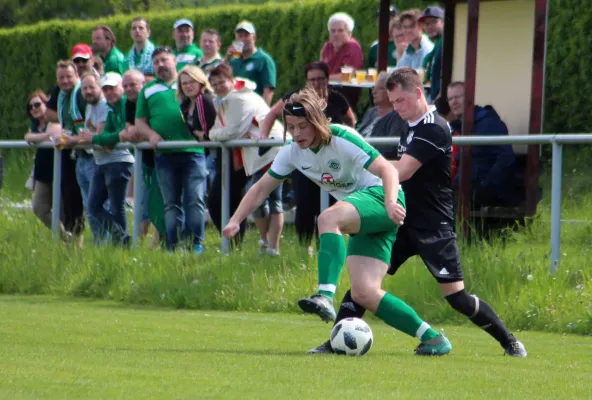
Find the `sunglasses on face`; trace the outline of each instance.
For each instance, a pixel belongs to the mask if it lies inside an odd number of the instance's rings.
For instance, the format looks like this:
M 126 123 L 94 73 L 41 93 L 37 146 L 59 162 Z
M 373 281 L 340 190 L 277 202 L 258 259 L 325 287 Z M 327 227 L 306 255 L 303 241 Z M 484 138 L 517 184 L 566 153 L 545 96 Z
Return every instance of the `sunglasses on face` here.
M 162 47 L 157 47 L 153 52 L 151 57 L 153 59 L 158 55 L 162 53 L 167 53 L 172 54 L 172 50 L 170 47 L 166 46 L 160 46 Z
M 35 102 L 31 104 L 29 104 L 28 109 L 31 110 L 34 108 L 36 109 L 40 108 L 43 103 L 41 102 Z
M 76 58 L 74 60 L 73 58 L 73 62 L 76 64 L 81 63 L 88 63 L 89 61 L 88 59 L 80 58 Z

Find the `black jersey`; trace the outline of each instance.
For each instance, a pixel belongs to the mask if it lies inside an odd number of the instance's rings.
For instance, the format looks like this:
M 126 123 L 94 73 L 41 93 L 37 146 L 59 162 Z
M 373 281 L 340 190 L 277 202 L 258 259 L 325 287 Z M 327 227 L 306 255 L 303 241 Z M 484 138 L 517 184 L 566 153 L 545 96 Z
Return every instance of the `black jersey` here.
M 437 114 L 436 110 L 432 108 L 419 121 L 409 122 L 407 131 L 402 133 L 400 143 L 398 147 L 398 159 L 406 154 L 420 161 L 422 165 L 409 180 L 401 183 L 405 193 L 407 208 L 405 224 L 415 228 L 428 229 L 453 229 L 453 219 L 451 173 L 452 139 L 451 130 L 446 120 Z

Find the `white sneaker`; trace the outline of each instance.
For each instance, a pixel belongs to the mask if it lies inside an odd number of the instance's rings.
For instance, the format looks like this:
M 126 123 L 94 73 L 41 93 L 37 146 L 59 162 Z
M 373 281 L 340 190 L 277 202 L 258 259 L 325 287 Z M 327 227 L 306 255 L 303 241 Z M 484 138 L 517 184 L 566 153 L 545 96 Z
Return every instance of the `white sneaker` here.
M 266 254 L 270 256 L 279 256 L 280 254 L 279 250 L 270 248 L 267 248 L 266 250 Z
M 266 240 L 260 239 L 258 243 L 259 243 L 259 249 L 258 253 L 259 255 L 264 253 L 266 250 L 268 246 L 268 242 Z

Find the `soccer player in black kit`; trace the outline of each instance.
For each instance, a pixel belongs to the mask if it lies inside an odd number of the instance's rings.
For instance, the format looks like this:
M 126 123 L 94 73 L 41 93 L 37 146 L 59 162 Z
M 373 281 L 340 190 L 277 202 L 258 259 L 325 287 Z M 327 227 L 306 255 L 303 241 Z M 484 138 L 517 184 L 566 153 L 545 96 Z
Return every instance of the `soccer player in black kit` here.
M 395 109 L 408 124 L 407 131 L 402 133 L 398 151 L 398 160 L 392 162 L 398 170 L 407 202 L 407 214 L 392 249 L 389 274 L 393 275 L 409 257 L 419 255 L 430 272 L 438 282 L 443 295 L 452 308 L 465 315 L 476 325 L 496 339 L 504 349 L 506 356 L 527 357 L 525 346 L 510 333 L 488 303 L 465 290 L 456 236 L 453 230 L 452 192 L 450 175 L 452 138 L 450 128 L 446 120 L 437 114 L 433 106 L 429 106 L 425 98 L 421 78 L 413 68 L 401 68 L 391 73 L 386 84 L 389 98 Z M 348 290 L 343 299 L 335 323 L 345 318 L 363 316 L 365 309 L 357 303 Z M 333 353 L 329 341 L 308 352 L 312 354 Z

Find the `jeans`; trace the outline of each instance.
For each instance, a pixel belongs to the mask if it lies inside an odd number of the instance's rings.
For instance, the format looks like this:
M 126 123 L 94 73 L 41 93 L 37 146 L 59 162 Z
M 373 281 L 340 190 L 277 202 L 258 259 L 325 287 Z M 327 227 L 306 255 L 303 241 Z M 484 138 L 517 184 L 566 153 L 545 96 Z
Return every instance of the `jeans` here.
M 129 236 L 127 233 L 127 222 L 125 208 L 126 193 L 128 184 L 131 178 L 132 168 L 132 163 L 117 162 L 97 166 L 94 173 L 88 202 L 90 214 L 96 218 L 100 226 L 100 238 L 104 237 L 106 233 L 109 233 L 114 243 L 124 244 L 129 241 Z M 105 207 L 106 201 L 109 201 L 109 208 Z
M 167 250 L 174 250 L 179 239 L 179 231 L 181 227 L 183 237 L 191 240 L 194 245 L 201 244 L 205 238 L 205 224 L 206 220 L 205 207 L 206 177 L 207 173 L 206 168 L 205 155 L 201 153 L 185 152 L 157 153 L 155 157 L 156 170 L 164 202 Z M 183 214 L 182 205 L 185 213 L 185 223 L 183 224 Z
M 208 155 L 206 159 L 206 163 L 208 174 L 208 184 L 210 187 L 214 184 L 213 183 L 216 173 L 216 160 L 218 156 L 219 158 L 218 152 L 219 154 L 218 149 L 214 148 L 210 149 L 210 154 Z
M 97 166 L 92 155 L 87 154 L 83 155 L 79 154 L 76 160 L 76 177 L 82 196 L 84 208 L 85 209 L 93 237 L 96 243 L 102 239 L 101 233 L 101 226 L 99 222 L 95 217 L 90 210 L 88 202 L 92 179 Z

